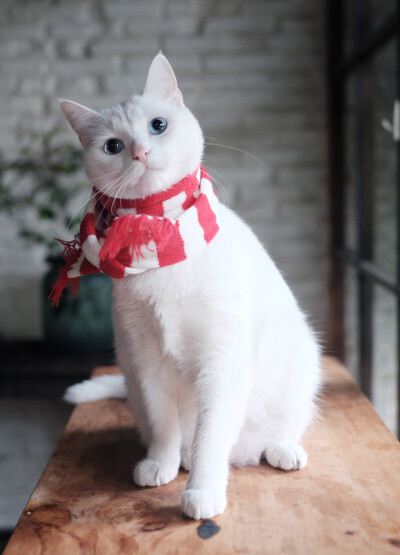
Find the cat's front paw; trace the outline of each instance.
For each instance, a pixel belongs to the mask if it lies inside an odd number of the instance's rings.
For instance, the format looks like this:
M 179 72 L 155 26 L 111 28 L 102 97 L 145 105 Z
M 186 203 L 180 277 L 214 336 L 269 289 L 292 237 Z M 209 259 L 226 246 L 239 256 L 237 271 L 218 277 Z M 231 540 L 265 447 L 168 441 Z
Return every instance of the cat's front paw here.
M 188 517 L 195 519 L 206 519 L 222 513 L 225 509 L 226 505 L 226 494 L 217 494 L 210 490 L 204 489 L 188 489 L 183 493 L 181 505 L 182 511 Z
M 169 483 L 171 481 L 177 476 L 178 468 L 160 461 L 156 461 L 149 459 L 144 459 L 138 463 L 134 470 L 133 477 L 136 484 L 140 486 L 158 486 Z
M 265 451 L 265 457 L 268 463 L 272 466 L 286 471 L 293 470 L 298 470 L 305 467 L 308 459 L 307 454 L 301 445 L 288 443 L 287 444 L 281 443 L 283 444 L 276 443 L 268 446 Z

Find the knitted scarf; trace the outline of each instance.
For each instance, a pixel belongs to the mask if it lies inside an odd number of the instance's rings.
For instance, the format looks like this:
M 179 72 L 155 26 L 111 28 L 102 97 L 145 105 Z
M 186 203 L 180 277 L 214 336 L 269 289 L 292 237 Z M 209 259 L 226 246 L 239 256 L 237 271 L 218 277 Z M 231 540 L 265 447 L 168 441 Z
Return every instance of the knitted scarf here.
M 165 191 L 151 195 L 142 199 L 125 199 L 107 196 L 94 188 L 81 223 L 79 234 L 71 241 L 58 240 L 64 247 L 65 266 L 60 269 L 59 277 L 53 287 L 49 297 L 52 301 L 54 306 L 58 306 L 63 290 L 68 286 L 71 293 L 76 295 L 79 290 L 79 277 L 96 273 L 105 273 L 117 279 L 149 270 L 175 264 L 203 250 L 218 232 L 218 200 L 213 190 L 209 176 L 202 166 L 197 171 L 183 179 Z

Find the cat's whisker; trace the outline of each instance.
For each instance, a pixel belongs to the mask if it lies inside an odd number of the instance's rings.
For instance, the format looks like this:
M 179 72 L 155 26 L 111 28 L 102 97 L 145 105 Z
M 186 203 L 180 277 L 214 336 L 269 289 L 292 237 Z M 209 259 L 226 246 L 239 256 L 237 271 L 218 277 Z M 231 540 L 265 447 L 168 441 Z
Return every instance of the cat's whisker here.
M 115 180 L 103 188 L 104 195 L 107 191 L 108 193 L 112 187 L 117 183 L 118 183 L 119 179 L 121 179 L 121 177 L 116 180 Z M 103 214 L 106 210 L 105 206 L 102 206 L 100 213 L 100 219 L 102 218 Z
M 122 195 L 124 195 L 125 190 L 129 185 L 129 181 L 127 181 L 124 186 L 124 187 L 122 191 Z M 123 215 L 126 215 L 127 213 L 124 209 L 123 211 Z
M 184 152 L 188 150 L 192 149 L 196 147 L 201 147 L 203 144 L 203 142 L 195 142 L 197 143 L 192 143 L 183 147 L 179 147 L 177 150 L 177 152 Z
M 243 153 L 254 159 L 256 161 L 261 165 L 267 169 L 268 169 L 268 166 L 261 160 L 256 156 L 249 152 L 240 148 L 222 144 L 216 143 L 205 142 L 205 145 L 208 146 L 220 147 L 232 150 Z
M 118 199 L 124 198 L 124 192 L 127 186 L 129 185 L 129 181 L 122 181 L 122 182 L 118 190 L 114 199 L 113 206 L 114 207 L 117 200 Z M 122 216 L 127 214 L 122 206 L 122 202 L 121 204 L 120 211 L 120 215 Z M 125 175 L 124 178 L 126 177 Z
M 216 178 L 214 174 L 215 170 L 211 168 L 213 172 L 214 173 L 209 172 L 209 166 L 207 170 L 212 180 L 217 186 L 216 188 L 221 190 L 222 195 L 224 198 L 224 203 L 228 206 L 230 205 L 229 201 L 229 197 L 225 187 L 222 182 L 218 179 Z
M 118 171 L 114 171 L 107 174 L 104 174 L 102 175 L 91 179 L 92 183 L 94 181 L 100 180 L 104 180 L 103 179 L 114 175 L 118 175 L 119 173 Z
M 184 151 L 195 147 L 201 146 L 203 143 L 199 141 L 198 142 L 192 143 L 188 145 L 183 146 L 185 147 L 180 147 L 179 149 L 180 151 Z
M 64 239 L 65 240 L 69 231 L 73 221 L 75 218 L 81 211 L 84 207 L 86 207 L 89 202 L 98 195 L 102 194 L 106 194 L 107 191 L 117 182 L 118 182 L 119 178 L 117 178 L 117 179 L 109 183 L 108 183 L 104 186 L 91 195 L 84 203 L 82 203 L 71 218 L 64 232 L 63 240 Z M 118 172 L 113 172 L 114 174 Z
M 64 229 L 64 234 L 63 239 L 65 240 L 69 231 L 73 221 L 75 218 L 88 203 L 91 200 L 101 192 L 97 190 L 97 192 L 93 194 L 86 200 L 81 204 L 70 219 L 68 224 L 65 230 Z
M 139 95 L 138 94 L 137 90 L 132 81 L 130 78 L 127 78 L 127 80 L 133 91 L 135 95 Z
M 112 204 L 112 212 L 114 211 L 117 199 L 120 199 L 120 192 L 124 193 L 123 192 L 123 191 L 128 183 L 123 181 L 127 176 L 125 171 L 121 176 L 122 183 L 119 187 L 114 197 Z
M 168 159 L 170 163 L 185 163 L 187 160 L 185 158 L 181 158 L 171 157 Z

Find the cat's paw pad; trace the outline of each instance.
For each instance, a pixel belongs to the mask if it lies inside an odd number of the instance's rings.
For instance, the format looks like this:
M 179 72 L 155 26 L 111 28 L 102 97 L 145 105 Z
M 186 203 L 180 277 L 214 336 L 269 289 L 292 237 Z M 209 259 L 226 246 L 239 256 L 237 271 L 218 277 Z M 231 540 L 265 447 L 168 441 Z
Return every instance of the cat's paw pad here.
M 159 486 L 167 483 L 174 479 L 177 475 L 178 469 L 165 463 L 148 459 L 144 459 L 138 463 L 134 470 L 133 477 L 136 484 L 140 486 Z
M 217 494 L 209 490 L 203 489 L 190 489 L 185 491 L 184 491 L 181 504 L 182 512 L 187 516 L 194 519 L 205 519 L 214 517 L 216 515 L 220 514 L 225 510 L 226 504 L 226 494 Z
M 271 466 L 285 470 L 285 471 L 302 469 L 306 466 L 308 458 L 307 454 L 301 446 L 297 444 L 291 444 L 272 444 L 267 447 L 265 451 L 265 457 L 267 461 Z

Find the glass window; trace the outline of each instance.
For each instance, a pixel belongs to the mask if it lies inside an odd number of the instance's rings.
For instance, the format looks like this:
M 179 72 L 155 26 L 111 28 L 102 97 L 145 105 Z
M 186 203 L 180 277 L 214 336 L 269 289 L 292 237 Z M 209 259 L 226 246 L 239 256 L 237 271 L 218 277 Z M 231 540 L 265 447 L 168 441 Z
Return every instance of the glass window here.
M 373 294 L 373 346 L 372 401 L 376 410 L 391 431 L 396 435 L 397 374 L 397 315 L 396 296 L 379 286 L 375 286 Z
M 385 2 L 378 0 L 350 0 L 341 4 L 344 25 L 339 29 L 337 20 L 332 19 L 333 31 L 343 32 L 343 46 L 344 58 L 339 66 L 331 70 L 344 91 L 343 113 L 337 114 L 339 123 L 343 122 L 343 129 L 334 128 L 332 136 L 338 153 L 337 164 L 344 163 L 344 204 L 341 215 L 345 223 L 344 247 L 354 253 L 354 259 L 344 258 L 344 284 L 337 285 L 344 298 L 344 324 L 345 362 L 353 376 L 359 378 L 364 373 L 362 382 L 366 390 L 371 390 L 372 401 L 384 421 L 393 432 L 399 434 L 398 377 L 399 365 L 398 354 L 399 328 L 397 304 L 400 298 L 389 284 L 387 288 L 378 282 L 376 274 L 360 257 L 359 247 L 365 253 L 394 286 L 397 280 L 397 253 L 400 247 L 397 241 L 398 213 L 397 183 L 400 159 L 398 145 L 394 142 L 392 134 L 382 127 L 382 119 L 392 123 L 396 86 L 400 77 L 400 63 L 396 41 L 400 40 L 394 24 L 398 3 L 393 0 Z M 353 56 L 368 44 L 373 51 L 364 51 L 364 59 Z M 369 342 L 372 331 L 371 345 L 363 345 L 363 352 L 360 351 L 360 337 Z M 358 293 L 362 283 L 361 278 L 367 280 L 362 298 Z M 358 237 L 358 218 L 363 225 L 363 237 Z M 344 65 L 346 73 L 338 71 Z M 359 190 L 360 185 L 367 188 L 363 191 Z
M 365 34 L 364 42 L 367 42 L 370 37 L 391 17 L 395 17 L 396 5 L 396 0 L 369 0 L 368 3 L 364 0 L 346 0 L 343 4 L 343 49 L 345 58 L 351 56 L 361 46 L 357 41 L 357 36 L 360 31 L 360 28 L 363 24 L 365 28 L 364 32 Z
M 357 270 L 352 267 L 347 267 L 345 271 L 345 350 L 346 356 L 345 363 L 347 368 L 355 380 L 359 383 L 358 366 L 359 368 L 358 337 L 359 332 L 358 321 L 359 308 L 358 305 L 358 287 Z
M 373 199 L 374 232 L 373 239 L 373 251 L 375 263 L 383 269 L 394 281 L 396 277 L 396 178 L 397 164 L 396 145 L 391 134 L 382 127 L 382 120 L 386 117 L 391 123 L 396 89 L 395 79 L 396 55 L 395 41 L 391 41 L 387 46 L 377 53 L 373 60 L 372 71 L 372 88 L 374 108 L 373 113 L 373 152 L 372 159 Z
M 345 183 L 345 247 L 353 249 L 357 249 L 357 223 L 356 200 L 357 162 L 357 139 L 356 116 L 356 75 L 352 74 L 346 81 L 345 90 L 345 104 L 344 137 L 346 147 L 344 155 L 345 163 L 344 175 Z
M 370 31 L 373 32 L 383 24 L 386 20 L 392 16 L 395 17 L 396 7 L 396 0 L 369 0 L 370 20 Z
M 355 13 L 357 0 L 349 0 L 343 3 L 343 16 L 344 20 L 343 31 L 343 48 L 344 56 L 347 57 L 351 55 L 354 51 L 355 47 L 356 23 Z

